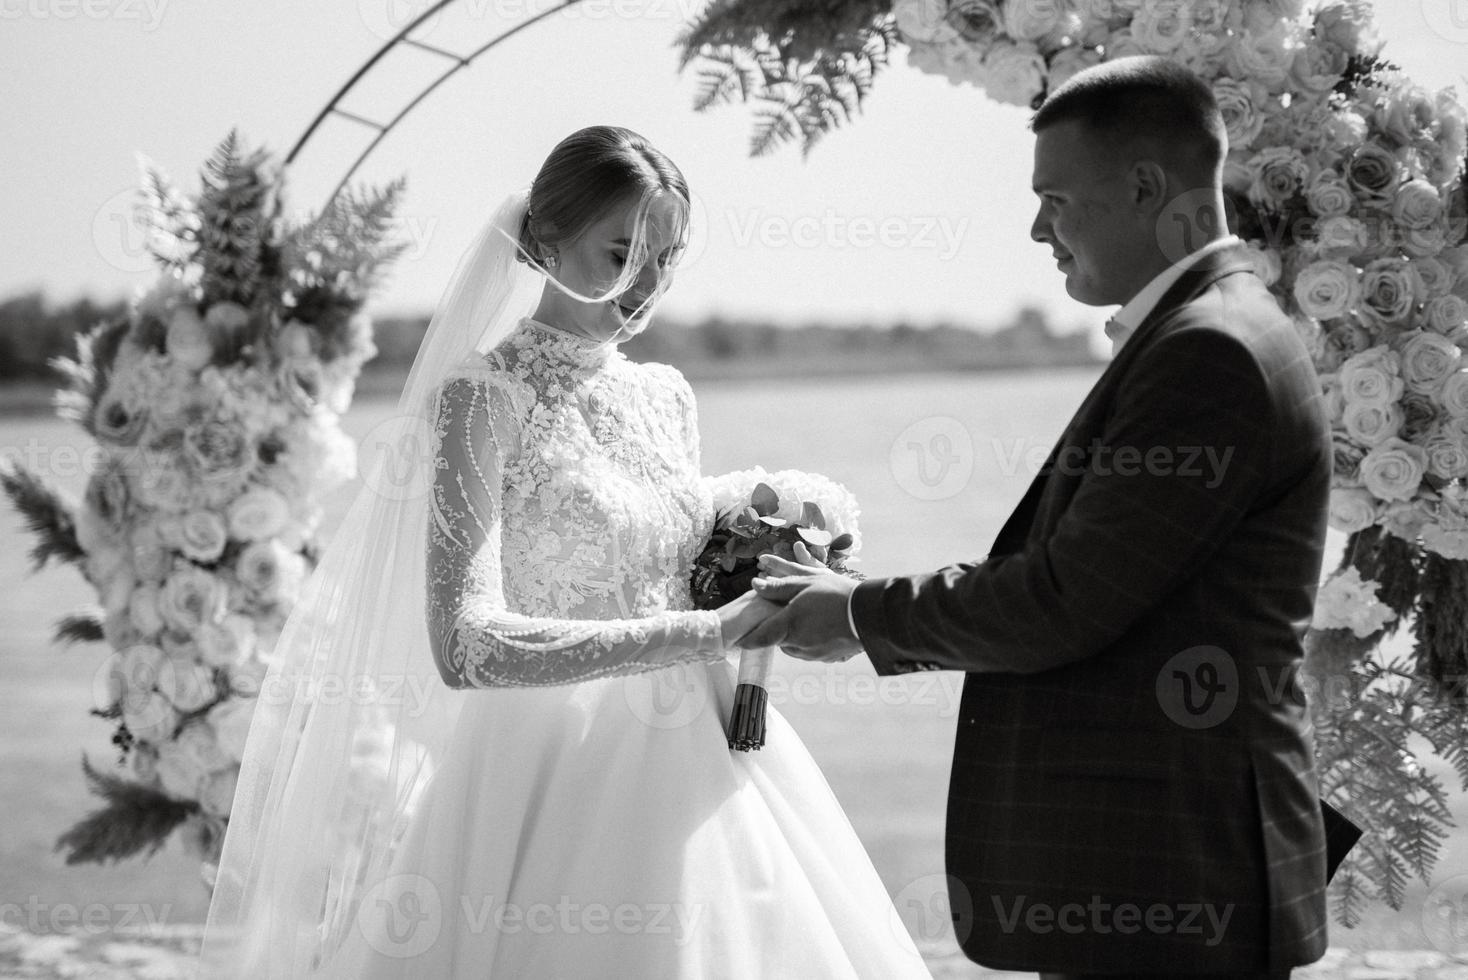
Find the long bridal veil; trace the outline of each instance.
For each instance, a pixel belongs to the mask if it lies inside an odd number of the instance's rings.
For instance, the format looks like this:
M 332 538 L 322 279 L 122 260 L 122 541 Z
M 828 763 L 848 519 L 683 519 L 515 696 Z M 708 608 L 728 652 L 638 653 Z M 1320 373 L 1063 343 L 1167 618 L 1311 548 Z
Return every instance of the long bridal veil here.
M 507 197 L 464 255 L 442 297 L 410 371 L 395 414 L 364 441 L 364 484 L 313 572 L 279 637 L 254 713 L 216 880 L 199 962 L 201 977 L 288 978 L 307 976 L 329 956 L 352 927 L 362 900 L 387 871 L 393 848 L 452 733 L 465 694 L 447 688 L 434 665 L 425 622 L 425 543 L 432 479 L 432 403 L 445 374 L 468 357 L 493 350 L 532 308 L 543 280 L 536 266 L 517 260 L 518 243 L 530 193 L 523 189 Z

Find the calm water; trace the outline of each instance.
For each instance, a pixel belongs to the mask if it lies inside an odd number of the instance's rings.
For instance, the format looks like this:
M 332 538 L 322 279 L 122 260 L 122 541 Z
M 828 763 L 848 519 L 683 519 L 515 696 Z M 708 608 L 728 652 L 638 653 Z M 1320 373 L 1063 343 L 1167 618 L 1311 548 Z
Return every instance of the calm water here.
M 755 465 L 818 471 L 846 484 L 862 502 L 863 569 L 873 576 L 916 571 L 981 557 L 1099 369 L 1060 372 L 793 380 L 770 384 L 697 383 L 705 472 L 716 473 Z M 57 835 L 92 807 L 79 766 L 83 750 L 101 764 L 111 760 L 107 723 L 87 716 L 100 647 L 57 649 L 48 640 L 55 618 L 92 600 L 91 592 L 73 571 L 52 569 L 31 576 L 25 553 L 31 542 L 9 509 L 0 522 L 0 651 L 7 677 L 0 693 L 0 798 L 14 802 L 0 850 L 0 900 L 40 911 L 7 914 L 7 920 L 48 930 L 47 910 L 67 904 L 105 906 L 115 924 L 131 905 L 167 921 L 201 920 L 208 907 L 194 861 L 172 844 L 149 861 L 110 867 L 66 867 L 50 847 Z M 961 675 L 945 673 L 877 681 L 863 660 L 832 671 L 784 662 L 773 698 L 820 762 L 910 927 L 922 939 L 940 934 L 943 808 Z M 0 418 L 0 452 L 18 453 L 74 492 L 84 484 L 85 436 L 52 418 Z M 1354 934 L 1337 931 L 1336 943 L 1421 946 L 1421 888 L 1402 914 L 1383 910 Z M 394 409 L 388 400 L 358 403 L 345 424 L 360 439 Z M 1444 853 L 1438 880 L 1468 869 L 1468 849 L 1457 834 Z M 331 498 L 325 529 L 333 529 L 355 491 L 349 486 Z

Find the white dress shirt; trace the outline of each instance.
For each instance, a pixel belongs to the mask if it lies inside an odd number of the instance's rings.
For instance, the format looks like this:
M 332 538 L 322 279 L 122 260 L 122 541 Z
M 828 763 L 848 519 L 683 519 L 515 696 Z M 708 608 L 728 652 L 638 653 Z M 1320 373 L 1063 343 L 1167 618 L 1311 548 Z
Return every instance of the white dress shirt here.
M 1213 241 L 1184 257 L 1159 274 L 1121 308 L 1105 325 L 1106 336 L 1111 339 L 1113 357 L 1119 351 L 1124 343 L 1154 309 L 1156 305 L 1185 272 L 1204 257 L 1232 246 L 1242 244 L 1238 237 L 1230 235 Z
M 1237 236 L 1230 235 L 1211 242 L 1181 259 L 1159 274 L 1131 299 L 1106 323 L 1105 332 L 1112 342 L 1113 357 L 1135 330 L 1153 310 L 1162 298 L 1189 268 L 1208 255 L 1242 243 Z M 847 615 L 851 635 L 860 640 L 854 617 L 853 605 L 854 589 L 848 596 Z

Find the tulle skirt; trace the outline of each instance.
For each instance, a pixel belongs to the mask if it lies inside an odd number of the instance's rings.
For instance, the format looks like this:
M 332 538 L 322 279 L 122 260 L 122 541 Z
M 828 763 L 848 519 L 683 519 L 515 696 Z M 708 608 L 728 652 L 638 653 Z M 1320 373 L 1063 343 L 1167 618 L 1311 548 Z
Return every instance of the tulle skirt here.
M 757 753 L 730 752 L 723 731 L 733 693 L 733 671 L 723 662 L 545 688 L 468 691 L 449 751 L 418 802 L 387 877 L 370 890 L 348 936 L 320 975 L 358 980 L 476 978 L 881 978 L 930 977 L 857 836 L 819 769 L 788 723 L 771 707 L 766 747 Z

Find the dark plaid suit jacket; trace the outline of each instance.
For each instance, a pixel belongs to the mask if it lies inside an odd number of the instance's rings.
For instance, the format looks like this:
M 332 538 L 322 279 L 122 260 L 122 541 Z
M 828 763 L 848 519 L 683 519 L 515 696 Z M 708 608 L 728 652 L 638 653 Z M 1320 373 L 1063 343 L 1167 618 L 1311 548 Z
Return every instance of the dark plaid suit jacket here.
M 967 671 L 950 781 L 946 855 L 956 930 L 968 957 L 990 966 L 1024 970 L 1171 973 L 1263 970 L 1313 962 L 1325 950 L 1325 849 L 1306 708 L 1297 675 L 1321 566 L 1331 462 L 1330 438 L 1315 373 L 1304 345 L 1239 248 L 1207 256 L 1181 278 L 1130 338 L 1088 395 L 984 561 L 953 565 L 932 574 L 864 581 L 853 596 L 853 616 L 864 647 L 881 675 L 931 668 Z

